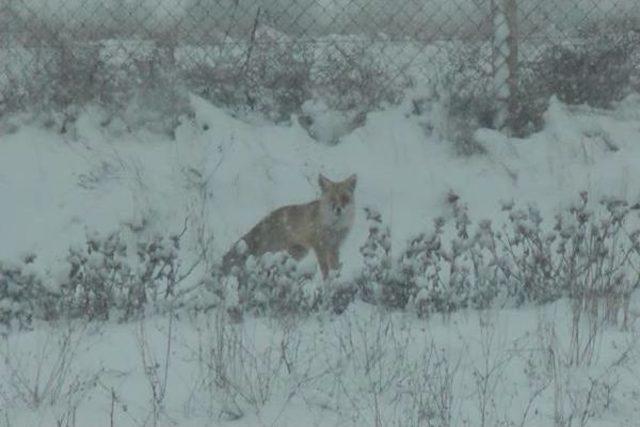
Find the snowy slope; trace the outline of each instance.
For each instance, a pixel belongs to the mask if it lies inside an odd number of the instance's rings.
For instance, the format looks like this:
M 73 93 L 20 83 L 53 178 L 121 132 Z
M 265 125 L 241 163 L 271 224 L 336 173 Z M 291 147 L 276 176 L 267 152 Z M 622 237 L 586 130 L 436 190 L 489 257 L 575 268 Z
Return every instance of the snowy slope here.
M 402 247 L 408 237 L 431 228 L 434 217 L 449 214 L 444 201 L 449 190 L 460 195 L 473 218 L 500 218 L 500 200 L 536 204 L 546 218 L 577 200 L 579 191 L 588 191 L 593 199 L 614 195 L 639 202 L 640 156 L 640 96 L 632 96 L 608 112 L 551 102 L 543 131 L 524 140 L 511 139 L 489 130 L 480 130 L 475 137 L 487 148 L 487 155 L 457 158 L 450 143 L 424 131 L 425 117 L 411 115 L 409 104 L 368 115 L 366 123 L 333 147 L 316 143 L 294 118 L 289 126 L 240 122 L 197 97 L 191 99 L 195 119 L 183 118 L 174 140 L 146 132 L 121 133 L 102 127 L 99 109 L 85 110 L 72 131 L 64 136 L 36 126 L 20 125 L 15 133 L 0 136 L 0 260 L 15 260 L 27 252 L 37 253 L 37 269 L 55 275 L 62 273 L 68 247 L 82 243 L 87 232 L 108 232 L 123 224 L 147 234 L 180 232 L 186 219 L 204 224 L 213 237 L 214 253 L 218 256 L 263 215 L 279 205 L 309 201 L 318 195 L 318 172 L 338 180 L 357 172 L 356 202 L 359 209 L 354 229 L 342 249 L 346 279 L 359 272 L 362 261 L 358 251 L 367 233 L 362 207 L 375 206 L 391 227 L 393 248 Z M 568 353 L 568 302 L 562 301 L 538 310 L 457 313 L 450 319 L 419 320 L 408 314 L 387 315 L 359 302 L 340 318 L 322 314 L 300 321 L 249 319 L 239 325 L 220 323 L 215 313 L 193 319 L 154 318 L 142 324 L 116 325 L 91 324 L 70 341 L 80 346 L 61 388 L 77 390 L 48 404 L 30 407 L 15 392 L 18 373 L 31 378 L 38 365 L 54 363 L 67 326 L 42 327 L 33 332 L 13 334 L 0 345 L 3 356 L 11 354 L 13 363 L 0 366 L 5 382 L 0 388 L 9 425 L 51 425 L 72 412 L 77 425 L 103 425 L 116 418 L 116 425 L 153 425 L 150 378 L 164 382 L 163 366 L 169 353 L 168 390 L 157 425 L 428 425 L 421 414 L 412 414 L 420 390 L 425 393 L 429 382 L 415 383 L 423 373 L 443 372 L 436 355 L 443 354 L 454 374 L 451 425 L 480 425 L 478 382 L 484 368 L 497 366 L 484 381 L 497 400 L 486 407 L 486 426 L 509 420 L 531 426 L 550 425 L 554 413 L 578 413 L 591 380 L 597 378 L 598 408 L 588 420 L 599 426 L 630 425 L 637 414 L 638 361 L 637 330 L 624 333 L 611 329 L 599 337 L 598 354 L 592 366 L 583 369 L 565 366 L 561 356 Z M 266 398 L 252 404 L 236 390 L 208 396 L 201 381 L 208 366 L 201 356 L 215 343 L 235 342 L 245 365 L 231 367 L 243 388 Z M 528 368 L 547 359 L 532 349 L 554 345 L 563 352 L 552 357 L 556 382 L 535 384 Z M 76 389 L 73 378 L 91 379 L 93 374 L 99 379 Z M 190 229 L 188 247 L 195 249 L 199 229 Z M 272 378 L 267 391 L 258 394 L 264 378 Z M 233 410 L 240 406 L 242 418 L 232 422 Z M 383 356 L 365 362 L 367 351 Z M 606 398 L 607 387 L 616 388 L 609 402 Z M 38 354 L 51 355 L 39 363 Z M 431 342 L 439 351 L 428 353 Z
M 0 222 L 3 226 L 0 257 L 6 259 L 30 250 L 46 258 L 48 265 L 72 243 L 79 243 L 87 231 L 112 231 L 119 223 L 137 224 L 147 220 L 150 231 L 180 231 L 187 216 L 203 212 L 205 222 L 215 234 L 214 247 L 220 254 L 268 211 L 285 204 L 306 202 L 318 196 L 317 173 L 340 180 L 352 173 L 358 173 L 357 202 L 360 214 L 365 206 L 377 207 L 391 227 L 394 246 L 403 244 L 409 236 L 430 228 L 435 217 L 448 214 L 444 201 L 449 190 L 458 193 L 475 219 L 499 217 L 500 200 L 536 204 L 550 220 L 551 214 L 577 200 L 580 191 L 588 191 L 594 201 L 603 195 L 623 197 L 634 203 L 640 199 L 640 192 L 632 182 L 638 182 L 640 98 L 631 96 L 612 113 L 586 109 L 576 114 L 558 102 L 551 103 L 545 130 L 525 140 L 510 139 L 490 130 L 478 130 L 476 137 L 487 149 L 488 155 L 465 158 L 456 157 L 449 142 L 440 140 L 436 133 L 427 137 L 421 125 L 423 118 L 410 115 L 408 106 L 369 114 L 365 125 L 346 136 L 338 146 L 326 146 L 313 141 L 294 119 L 290 126 L 248 123 L 229 117 L 226 113 L 193 96 L 194 120 L 184 119 L 176 131 L 175 141 L 143 132 L 115 135 L 99 125 L 100 113 L 92 109 L 82 115 L 72 135 L 60 135 L 41 129 L 23 126 L 14 134 L 3 136 L 0 148 L 0 195 L 3 201 Z M 343 250 L 348 270 L 358 269 L 358 248 L 367 232 L 361 213 Z M 195 187 L 193 183 L 206 183 L 206 197 Z

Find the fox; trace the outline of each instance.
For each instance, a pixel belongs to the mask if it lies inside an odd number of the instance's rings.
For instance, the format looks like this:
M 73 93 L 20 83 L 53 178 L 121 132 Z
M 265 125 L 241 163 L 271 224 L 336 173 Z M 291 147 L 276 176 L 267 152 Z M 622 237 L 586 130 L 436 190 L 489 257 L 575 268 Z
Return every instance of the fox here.
M 343 181 L 334 182 L 319 173 L 318 181 L 321 192 L 320 198 L 307 203 L 283 206 L 271 212 L 248 231 L 223 257 L 222 270 L 224 274 L 229 274 L 234 267 L 242 267 L 249 256 L 258 257 L 270 252 L 286 251 L 296 261 L 302 260 L 310 251 L 314 252 L 323 280 L 327 279 L 330 272 L 340 269 L 339 253 L 340 247 L 352 228 L 355 216 L 354 194 L 358 176 L 353 174 Z

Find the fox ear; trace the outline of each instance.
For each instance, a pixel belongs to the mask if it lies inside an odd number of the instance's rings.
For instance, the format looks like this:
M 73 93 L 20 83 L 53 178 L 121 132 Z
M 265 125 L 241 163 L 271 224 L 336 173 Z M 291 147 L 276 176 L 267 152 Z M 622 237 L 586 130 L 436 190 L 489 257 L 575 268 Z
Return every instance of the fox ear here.
M 357 176 L 356 174 L 352 174 L 347 180 L 347 184 L 350 191 L 352 192 L 356 189 L 355 188 L 357 181 Z
M 325 192 L 329 187 L 331 183 L 332 182 L 321 174 L 319 174 L 318 181 L 319 186 L 322 192 Z

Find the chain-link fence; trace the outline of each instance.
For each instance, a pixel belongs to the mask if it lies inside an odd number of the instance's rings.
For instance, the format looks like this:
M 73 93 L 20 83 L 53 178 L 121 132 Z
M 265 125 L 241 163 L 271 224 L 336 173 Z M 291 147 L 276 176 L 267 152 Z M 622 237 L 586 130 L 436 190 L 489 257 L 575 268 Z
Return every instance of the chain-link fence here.
M 258 114 L 274 121 L 289 120 L 295 113 L 304 125 L 314 107 L 339 111 L 357 126 L 369 111 L 410 98 L 418 115 L 430 100 L 443 102 L 454 119 L 480 126 L 507 127 L 520 134 L 539 128 L 549 97 L 556 95 L 566 103 L 585 103 L 604 108 L 640 86 L 640 2 L 631 0 L 135 0 L 0 0 L 0 117 L 16 111 L 62 112 L 71 121 L 78 110 L 94 104 L 105 110 L 105 121 L 121 119 L 131 126 L 143 124 L 170 130 L 178 116 L 189 110 L 186 94 L 193 93 L 236 113 Z

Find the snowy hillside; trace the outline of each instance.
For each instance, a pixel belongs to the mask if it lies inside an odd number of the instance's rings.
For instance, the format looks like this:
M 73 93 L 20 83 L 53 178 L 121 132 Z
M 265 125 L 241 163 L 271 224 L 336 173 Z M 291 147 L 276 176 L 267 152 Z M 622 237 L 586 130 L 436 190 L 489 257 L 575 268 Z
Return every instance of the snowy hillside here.
M 116 134 L 100 125 L 101 115 L 95 108 L 82 114 L 71 135 L 61 135 L 35 127 L 19 127 L 15 133 L 3 136 L 0 160 L 0 186 L 4 208 L 0 212 L 0 223 L 5 225 L 0 258 L 7 259 L 32 251 L 47 259 L 47 266 L 68 246 L 82 242 L 87 232 L 107 232 L 122 224 L 147 224 L 147 232 L 179 232 L 189 215 L 201 215 L 214 236 L 213 245 L 220 255 L 257 220 L 280 205 L 310 201 L 318 196 L 317 173 L 340 180 L 352 173 L 358 174 L 357 203 L 360 213 L 365 206 L 375 207 L 391 227 L 394 245 L 402 245 L 410 236 L 431 227 L 434 217 L 449 214 L 445 203 L 448 191 L 458 193 L 475 219 L 500 219 L 500 202 L 534 203 L 550 221 L 555 213 L 577 201 L 580 192 L 587 191 L 595 201 L 604 196 L 616 196 L 634 203 L 640 201 L 640 191 L 632 183 L 640 179 L 638 133 L 640 118 L 640 98 L 632 95 L 612 111 L 568 107 L 554 101 L 546 114 L 546 130 L 525 139 L 509 139 L 491 130 L 479 129 L 475 138 L 488 150 L 486 155 L 467 157 L 456 156 L 450 143 L 440 138 L 437 126 L 445 126 L 436 111 L 424 116 L 413 115 L 408 105 L 368 114 L 365 125 L 350 133 L 337 147 L 317 143 L 293 120 L 291 125 L 254 124 L 238 121 L 196 97 L 191 97 L 196 120 L 184 118 L 176 131 L 176 141 L 146 132 Z M 344 251 L 348 268 L 358 269 L 358 249 L 367 233 L 364 215 L 359 214 Z M 194 181 L 206 183 L 206 197 L 194 187 Z M 425 123 L 436 123 L 436 130 L 425 133 Z
M 10 426 L 78 425 L 371 426 L 547 425 L 632 426 L 639 415 L 640 357 L 637 291 L 631 300 L 629 329 L 572 317 L 572 302 L 564 297 L 545 305 L 528 304 L 518 309 L 464 310 L 421 318 L 411 311 L 389 311 L 356 299 L 341 316 L 322 309 L 307 316 L 246 316 L 239 324 L 230 320 L 221 306 L 205 312 L 170 308 L 131 322 L 33 321 L 32 331 L 10 330 L 0 344 L 0 422 Z M 443 137 L 447 123 L 436 104 L 425 113 L 416 114 L 410 97 L 399 106 L 367 114 L 365 123 L 342 138 L 338 145 L 319 144 L 296 119 L 280 125 L 240 121 L 196 96 L 189 97 L 193 117 L 182 116 L 173 139 L 143 130 L 123 131 L 112 124 L 103 127 L 104 114 L 97 106 L 84 111 L 66 134 L 14 120 L 12 133 L 0 135 L 0 262 L 10 264 L 35 254 L 28 271 L 42 278 L 53 293 L 69 274 L 68 249 L 84 246 L 88 237 L 123 230 L 128 241 L 184 233 L 178 256 L 183 269 L 194 263 L 206 248 L 206 256 L 179 286 L 182 291 L 199 287 L 206 272 L 243 233 L 270 211 L 282 205 L 310 201 L 318 196 L 317 174 L 338 180 L 357 173 L 355 225 L 341 250 L 342 282 L 355 282 L 364 268 L 360 250 L 369 234 L 364 207 L 376 209 L 390 230 L 392 255 L 397 257 L 412 236 L 433 230 L 436 217 L 453 218 L 447 199 L 456 194 L 474 223 L 490 218 L 498 227 L 508 221 L 503 205 L 536 206 L 544 219 L 543 229 L 552 230 L 554 215 L 577 204 L 583 191 L 595 202 L 605 197 L 640 203 L 640 96 L 632 94 L 609 111 L 567 106 L 552 98 L 542 131 L 524 139 L 511 138 L 484 128 L 473 136 L 487 153 L 462 158 Z M 625 230 L 633 231 L 639 215 L 631 210 Z M 317 273 L 312 283 L 321 290 L 325 285 Z M 315 269 L 313 255 L 303 262 Z M 583 327 L 586 337 L 572 335 Z

